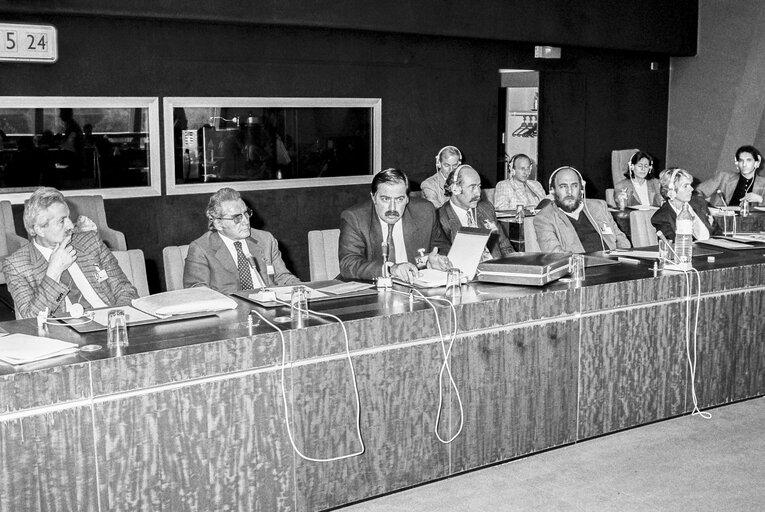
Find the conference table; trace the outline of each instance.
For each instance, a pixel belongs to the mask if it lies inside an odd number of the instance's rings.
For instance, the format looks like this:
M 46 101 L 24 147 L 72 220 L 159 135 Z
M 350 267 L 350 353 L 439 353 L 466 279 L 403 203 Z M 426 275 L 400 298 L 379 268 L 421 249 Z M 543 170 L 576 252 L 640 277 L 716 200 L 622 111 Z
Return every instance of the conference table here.
M 486 283 L 466 284 L 456 305 L 457 333 L 450 355 L 451 385 L 447 373 L 439 383 L 452 322 L 452 309 L 441 300 L 432 306 L 401 288 L 382 290 L 370 296 L 311 303 L 312 310 L 335 314 L 344 320 L 358 389 L 364 453 L 328 462 L 305 460 L 334 458 L 362 451 L 356 427 L 356 398 L 341 325 L 312 314 L 305 328 L 292 327 L 288 307 L 262 308 L 239 298 L 236 309 L 197 319 L 128 328 L 130 346 L 119 356 L 106 349 L 69 355 L 20 367 L 0 365 L 0 511 L 69 510 L 185 510 L 302 511 L 326 509 L 597 436 L 692 412 L 694 389 L 701 409 L 765 394 L 765 314 L 765 248 L 693 259 L 701 281 L 694 380 L 689 370 L 686 344 L 694 345 L 686 327 L 688 281 L 682 273 L 654 271 L 650 262 L 589 267 L 584 283 L 558 281 L 540 288 Z M 106 345 L 105 331 L 80 335 L 71 327 L 51 326 L 41 332 L 33 319 L 1 323 L 0 327 L 13 333 L 43 334 L 82 345 Z M 283 328 L 283 337 L 260 318 L 247 326 L 253 308 Z M 439 296 L 444 289 L 424 290 L 426 296 Z

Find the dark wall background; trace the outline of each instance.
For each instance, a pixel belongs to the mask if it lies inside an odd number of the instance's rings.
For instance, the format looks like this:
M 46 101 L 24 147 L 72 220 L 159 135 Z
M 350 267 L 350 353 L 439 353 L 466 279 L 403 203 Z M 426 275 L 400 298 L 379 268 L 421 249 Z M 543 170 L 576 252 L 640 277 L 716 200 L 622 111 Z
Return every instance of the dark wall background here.
M 56 2 L 55 13 L 43 14 L 48 7 L 29 2 L 22 8 L 0 1 L 5 21 L 53 23 L 59 31 L 59 61 L 52 65 L 0 63 L 0 95 L 111 96 L 250 96 L 382 97 L 382 166 L 404 168 L 416 183 L 433 173 L 433 154 L 446 144 L 456 144 L 492 187 L 496 180 L 499 68 L 540 69 L 540 166 L 543 180 L 558 165 L 573 164 L 588 177 L 588 194 L 599 197 L 610 183 L 610 150 L 631 147 L 645 148 L 663 161 L 666 141 L 669 54 L 695 52 L 696 2 L 681 2 L 658 9 L 662 2 L 650 2 L 642 20 L 652 19 L 673 36 L 667 40 L 646 38 L 646 30 L 629 33 L 614 27 L 613 18 L 598 18 L 615 10 L 603 2 L 583 2 L 596 7 L 587 15 L 577 2 L 541 2 L 534 12 L 537 20 L 549 18 L 550 22 L 537 24 L 540 36 L 527 43 L 500 41 L 494 18 L 482 11 L 460 28 L 476 37 L 404 34 L 425 26 L 430 31 L 433 15 L 425 5 L 404 3 L 415 21 L 404 16 L 399 33 L 374 31 L 390 25 L 389 17 L 373 18 L 382 8 L 374 8 L 362 24 L 356 8 L 340 23 L 335 4 L 333 23 L 306 14 L 294 27 L 281 18 L 277 25 L 251 24 L 246 16 L 236 23 L 178 20 L 202 16 L 201 8 L 163 1 L 179 9 L 174 16 L 149 3 L 130 4 L 128 16 L 118 17 L 92 2 Z M 250 192 L 243 194 L 259 216 L 256 224 L 274 233 L 281 243 L 289 266 L 303 279 L 308 279 L 307 231 L 337 227 L 341 210 L 366 197 L 367 186 L 345 186 Z M 188 243 L 207 228 L 203 215 L 207 195 L 108 200 L 106 206 L 110 225 L 125 233 L 129 247 L 144 249 L 154 291 L 160 291 L 161 247 Z M 563 47 L 563 59 L 554 62 L 533 59 L 533 42 L 547 41 L 552 27 L 560 27 L 559 37 L 568 41 L 580 34 L 579 46 Z M 320 23 L 355 24 L 364 29 L 308 28 Z M 439 15 L 445 32 L 457 30 L 453 18 Z M 693 19 L 676 25 L 666 25 L 690 9 Z M 536 26 L 507 18 L 507 28 Z M 218 2 L 221 12 L 239 13 L 244 1 L 227 10 Z M 640 2 L 624 2 L 625 12 L 632 12 Z M 646 47 L 655 53 L 622 50 Z M 659 62 L 659 71 L 650 71 L 650 62 Z

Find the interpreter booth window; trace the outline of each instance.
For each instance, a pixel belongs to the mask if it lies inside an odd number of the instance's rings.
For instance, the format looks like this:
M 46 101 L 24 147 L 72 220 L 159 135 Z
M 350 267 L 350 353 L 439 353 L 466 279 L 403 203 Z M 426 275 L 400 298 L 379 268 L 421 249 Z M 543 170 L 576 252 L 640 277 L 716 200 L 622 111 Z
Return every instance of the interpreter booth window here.
M 144 98 L 0 97 L 0 193 L 15 203 L 22 203 L 38 186 L 52 186 L 69 195 L 99 194 L 107 198 L 159 195 L 161 191 L 159 144 L 159 104 L 157 98 Z
M 213 192 L 225 185 L 231 185 L 240 190 L 250 190 L 369 183 L 374 173 L 380 169 L 380 99 L 292 98 L 164 98 L 164 123 L 166 170 L 166 189 L 168 194 Z

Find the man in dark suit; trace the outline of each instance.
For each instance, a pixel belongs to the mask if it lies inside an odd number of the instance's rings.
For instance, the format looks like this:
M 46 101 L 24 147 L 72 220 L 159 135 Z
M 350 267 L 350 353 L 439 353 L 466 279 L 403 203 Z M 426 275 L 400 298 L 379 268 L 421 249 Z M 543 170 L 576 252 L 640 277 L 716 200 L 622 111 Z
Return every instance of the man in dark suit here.
M 66 311 L 72 311 L 75 304 L 80 304 L 84 309 L 112 306 L 127 305 L 139 295 L 119 266 L 117 260 L 93 231 L 77 230 L 69 217 L 69 209 L 63 196 L 57 189 L 43 187 L 36 190 L 25 204 L 24 213 L 24 225 L 32 240 L 31 244 L 26 245 L 4 260 L 3 269 L 15 306 L 16 318 L 32 318 L 47 309 L 49 314 L 62 314 Z
M 450 265 L 447 257 L 438 252 L 446 252 L 450 245 L 439 225 L 434 206 L 427 201 L 409 197 L 409 181 L 404 172 L 397 169 L 387 169 L 375 175 L 371 187 L 371 201 L 364 201 L 342 212 L 339 245 L 339 264 L 342 276 L 351 279 L 373 279 L 383 275 L 383 264 L 389 267 L 390 276 L 411 282 L 418 275 L 417 257 L 420 250 L 427 254 L 428 266 L 445 271 Z
M 469 165 L 462 165 L 448 175 L 445 186 L 445 193 L 449 200 L 438 209 L 438 216 L 441 227 L 448 238 L 453 242 L 461 226 L 487 229 L 492 232 L 481 261 L 505 257 L 515 252 L 510 241 L 502 230 L 498 228 L 494 206 L 489 202 L 481 199 L 481 176 Z
M 259 289 L 263 287 L 297 284 L 300 280 L 288 271 L 282 259 L 276 239 L 268 232 L 250 228 L 250 218 L 253 212 L 246 206 L 238 191 L 228 188 L 222 188 L 210 198 L 206 212 L 209 231 L 191 243 L 185 263 L 183 282 L 185 287 L 206 286 L 225 294 L 244 289 Z

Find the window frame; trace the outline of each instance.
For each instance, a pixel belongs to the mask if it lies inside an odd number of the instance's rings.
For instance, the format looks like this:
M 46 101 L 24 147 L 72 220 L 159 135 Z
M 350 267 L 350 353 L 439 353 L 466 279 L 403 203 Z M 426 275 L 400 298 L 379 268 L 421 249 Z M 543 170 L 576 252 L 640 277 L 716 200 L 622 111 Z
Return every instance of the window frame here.
M 144 108 L 148 110 L 149 175 L 149 185 L 147 186 L 61 190 L 64 196 L 95 195 L 101 195 L 105 199 L 154 196 L 160 196 L 162 181 L 161 171 L 159 107 L 159 97 L 72 97 L 50 96 L 0 96 L 0 108 L 36 109 L 81 108 Z M 3 192 L 8 189 L 0 188 L 0 193 L 5 200 L 9 200 L 14 204 L 21 204 L 30 197 L 31 192 Z
M 285 189 L 360 184 L 370 184 L 374 176 L 381 168 L 381 98 L 295 98 L 273 97 L 163 97 L 163 104 L 165 175 L 165 194 L 170 195 L 213 193 L 223 187 L 229 186 L 241 191 Z M 370 174 L 321 178 L 306 178 L 215 182 L 209 183 L 175 184 L 175 159 L 173 125 L 173 109 L 186 107 L 229 108 L 241 107 L 292 108 L 296 107 L 333 108 L 369 108 L 373 111 L 370 130 L 372 134 L 372 169 Z

